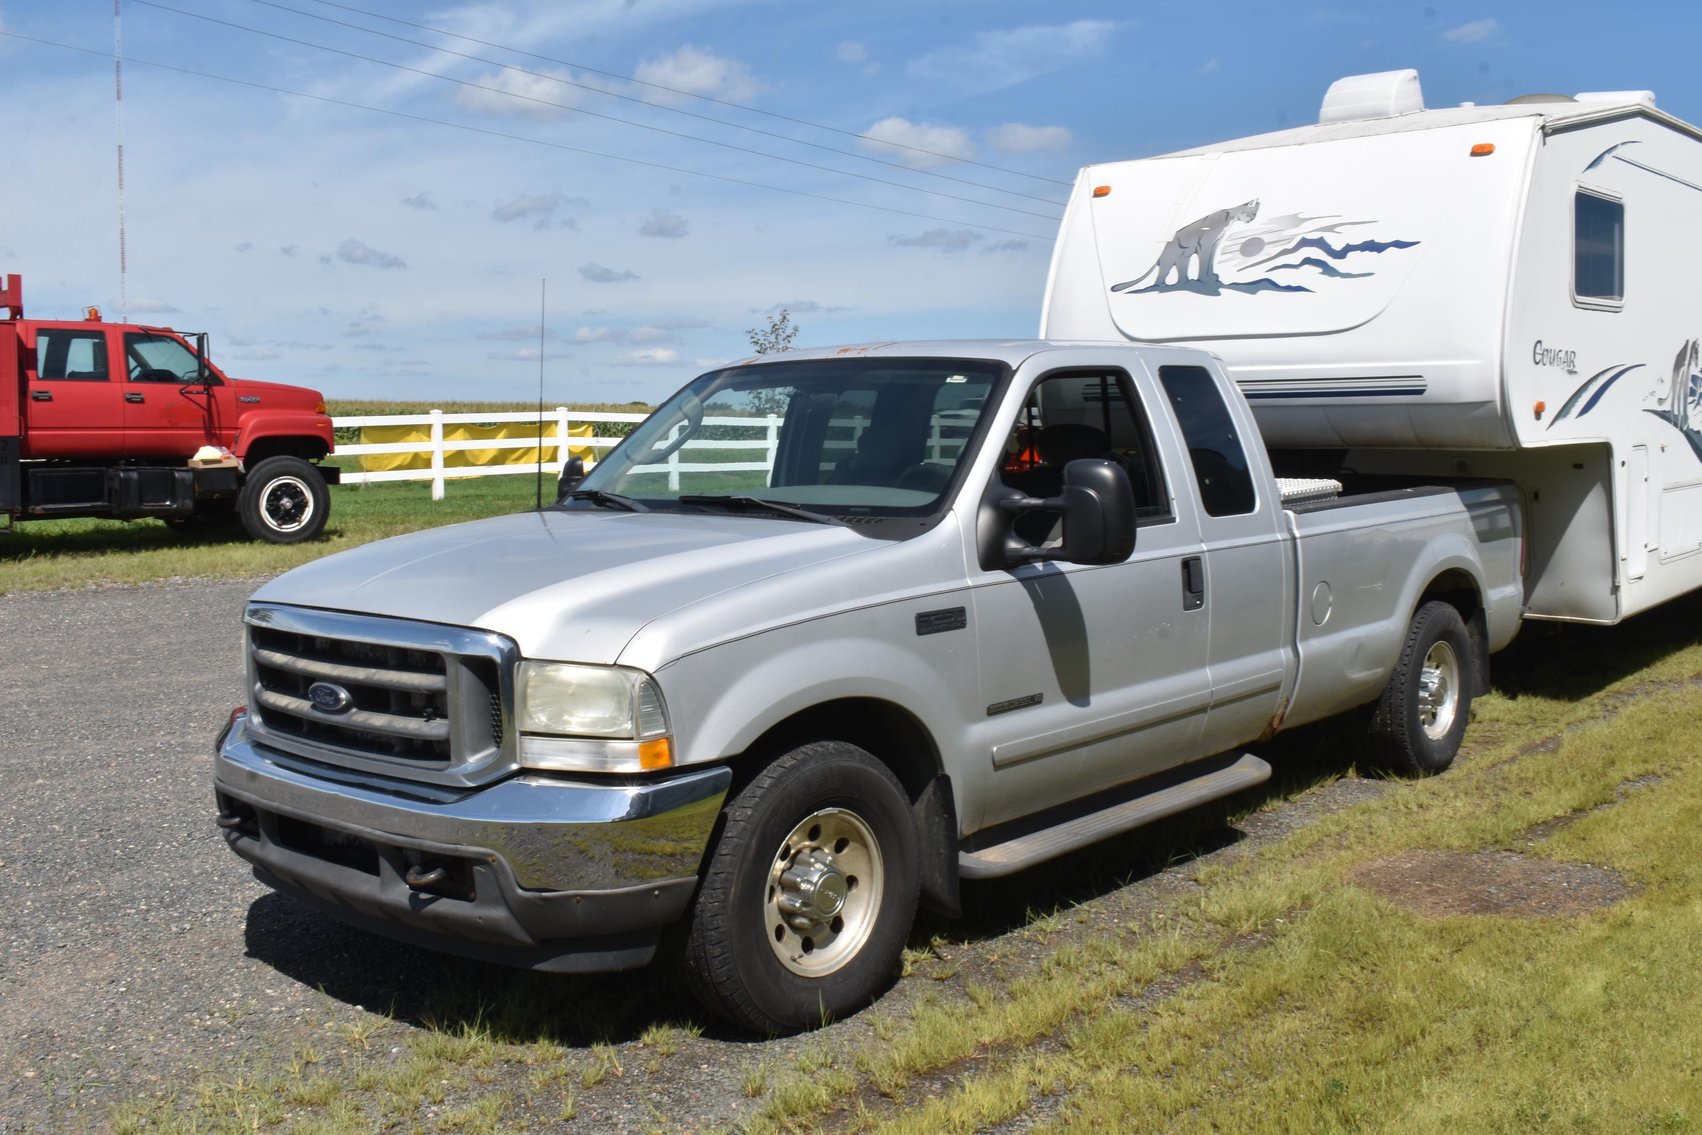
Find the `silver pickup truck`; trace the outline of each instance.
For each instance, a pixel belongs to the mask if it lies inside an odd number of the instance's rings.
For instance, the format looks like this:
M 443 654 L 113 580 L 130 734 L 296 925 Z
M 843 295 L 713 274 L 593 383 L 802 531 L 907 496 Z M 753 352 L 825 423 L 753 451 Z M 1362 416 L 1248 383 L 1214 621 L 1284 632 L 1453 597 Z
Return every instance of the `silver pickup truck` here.
M 890 344 L 769 356 L 703 374 L 673 397 L 587 475 L 570 466 L 554 508 L 387 539 L 301 567 L 263 586 L 246 610 L 249 699 L 217 742 L 218 825 L 261 880 L 379 933 L 481 958 L 565 973 L 639 967 L 666 941 L 705 1004 L 739 1025 L 767 1033 L 801 1029 L 869 1002 L 890 980 L 919 902 L 952 913 L 962 879 L 1000 876 L 1267 778 L 1270 767 L 1240 747 L 1295 725 L 1367 705 L 1367 758 L 1414 776 L 1451 763 L 1493 652 L 1512 640 L 1521 619 L 1521 513 L 1507 485 L 1302 484 L 1286 503 L 1245 403 L 1211 355 L 1182 349 L 1021 341 Z

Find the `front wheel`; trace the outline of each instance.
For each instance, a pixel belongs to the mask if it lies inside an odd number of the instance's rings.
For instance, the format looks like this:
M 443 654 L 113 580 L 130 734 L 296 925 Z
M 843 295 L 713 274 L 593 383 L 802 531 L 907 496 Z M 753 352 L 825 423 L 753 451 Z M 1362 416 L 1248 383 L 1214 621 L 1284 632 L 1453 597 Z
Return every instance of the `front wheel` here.
M 1457 754 L 1469 717 L 1472 695 L 1472 653 L 1466 627 L 1457 609 L 1442 601 L 1431 601 L 1420 607 L 1413 618 L 1397 664 L 1371 718 L 1371 738 L 1378 763 L 1399 774 L 1416 777 L 1437 774 L 1449 767 Z
M 245 530 L 255 539 L 278 544 L 290 544 L 315 538 L 323 530 L 329 513 L 329 493 L 323 477 L 317 468 L 305 460 L 289 456 L 275 456 L 259 461 L 248 473 L 239 497 L 238 512 Z
M 908 799 L 893 773 L 863 749 L 840 742 L 813 742 L 790 751 L 767 767 L 725 807 L 723 831 L 710 857 L 686 933 L 682 959 L 685 980 L 708 1007 L 739 1026 L 767 1034 L 790 1033 L 821 1024 L 872 1001 L 892 979 L 916 909 L 919 885 L 916 840 Z

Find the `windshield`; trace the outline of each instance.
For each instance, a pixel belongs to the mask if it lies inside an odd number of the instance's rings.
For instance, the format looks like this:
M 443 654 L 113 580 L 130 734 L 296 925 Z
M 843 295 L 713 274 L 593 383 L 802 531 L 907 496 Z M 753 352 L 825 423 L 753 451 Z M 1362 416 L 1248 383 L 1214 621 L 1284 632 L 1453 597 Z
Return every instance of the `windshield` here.
M 582 495 L 609 494 L 656 507 L 702 508 L 716 504 L 703 498 L 759 498 L 829 515 L 921 516 L 935 510 L 953 482 L 991 392 L 1008 372 L 1002 364 L 985 360 L 860 358 L 813 360 L 742 367 L 704 374 L 671 398 L 589 473 L 578 489 Z

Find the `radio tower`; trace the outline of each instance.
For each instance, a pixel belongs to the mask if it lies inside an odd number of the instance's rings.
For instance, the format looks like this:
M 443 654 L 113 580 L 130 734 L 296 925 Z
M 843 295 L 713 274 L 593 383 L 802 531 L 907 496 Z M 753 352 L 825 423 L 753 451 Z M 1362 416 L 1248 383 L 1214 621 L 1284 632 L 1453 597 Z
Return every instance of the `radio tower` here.
M 126 228 L 123 127 L 121 26 L 120 0 L 113 0 L 114 22 L 115 101 L 116 113 L 117 147 L 116 153 L 117 175 L 118 230 L 120 272 L 120 321 L 128 322 Z

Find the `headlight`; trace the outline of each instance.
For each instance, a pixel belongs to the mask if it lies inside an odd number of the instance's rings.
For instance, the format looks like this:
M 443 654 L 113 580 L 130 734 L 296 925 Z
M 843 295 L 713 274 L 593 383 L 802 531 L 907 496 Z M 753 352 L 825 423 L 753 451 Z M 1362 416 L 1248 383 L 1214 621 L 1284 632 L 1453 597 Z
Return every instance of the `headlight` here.
M 666 708 L 654 679 L 640 671 L 617 667 L 527 661 L 520 664 L 518 690 L 521 764 L 531 768 L 579 771 L 636 772 L 672 766 L 672 747 Z

